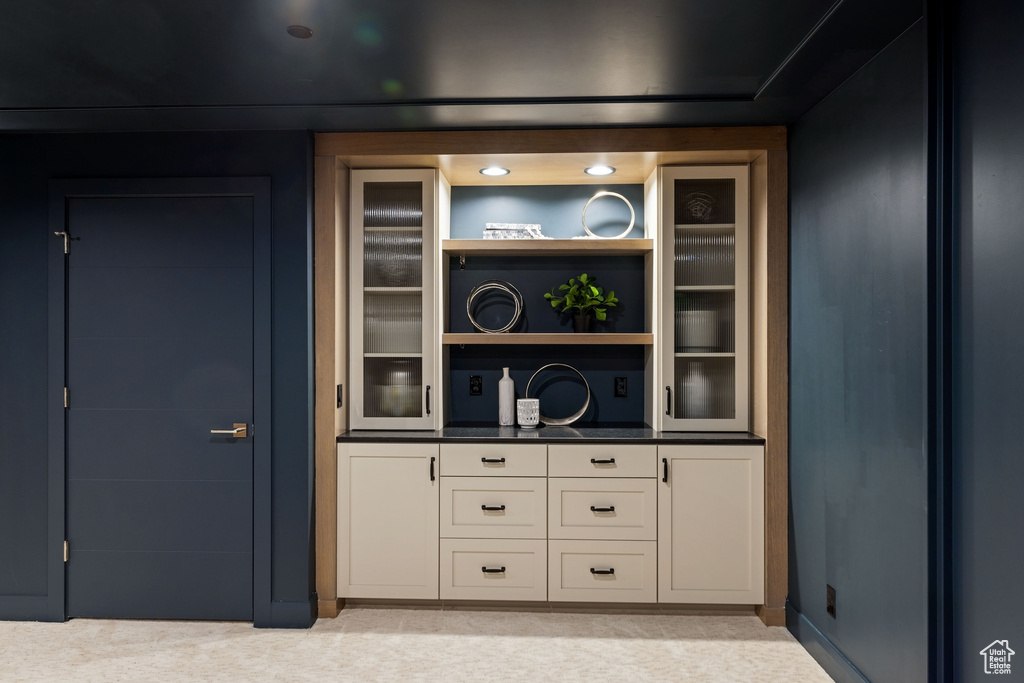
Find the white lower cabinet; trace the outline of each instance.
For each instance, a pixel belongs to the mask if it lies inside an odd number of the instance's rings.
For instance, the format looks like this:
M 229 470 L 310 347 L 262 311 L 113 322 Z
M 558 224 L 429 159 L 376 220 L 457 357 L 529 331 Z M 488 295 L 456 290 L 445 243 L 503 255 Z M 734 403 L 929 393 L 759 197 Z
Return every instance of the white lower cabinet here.
M 346 598 L 438 599 L 438 512 L 440 483 L 437 476 L 439 444 L 379 444 L 341 443 L 338 449 L 338 596 Z
M 662 467 L 658 498 L 659 504 L 658 546 L 659 550 L 658 602 L 705 604 L 762 604 L 764 597 L 764 446 L 714 445 L 690 446 L 658 446 L 658 454 Z
M 558 601 L 653 603 L 657 598 L 657 518 L 656 447 L 648 445 L 596 444 L 549 445 L 548 516 L 548 566 L 549 600 Z
M 547 478 L 546 445 L 484 443 L 480 444 L 441 444 L 440 551 L 440 598 L 445 599 L 547 601 Z
M 764 449 L 762 445 L 510 444 L 489 442 L 480 444 L 340 443 L 338 450 L 338 596 L 348 598 L 621 603 L 762 604 L 764 599 Z
M 548 596 L 550 601 L 567 601 L 653 603 L 657 597 L 657 545 L 655 541 L 605 541 L 549 540 Z
M 440 599 L 546 601 L 547 597 L 546 573 L 547 567 L 546 542 L 542 539 L 441 539 Z

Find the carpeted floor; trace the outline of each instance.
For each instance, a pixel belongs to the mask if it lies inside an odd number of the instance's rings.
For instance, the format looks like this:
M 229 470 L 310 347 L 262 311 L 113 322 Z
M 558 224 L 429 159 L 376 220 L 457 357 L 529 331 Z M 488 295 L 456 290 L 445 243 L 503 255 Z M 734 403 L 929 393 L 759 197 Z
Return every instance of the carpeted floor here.
M 347 608 L 335 619 L 320 619 L 311 630 L 263 630 L 246 623 L 100 620 L 76 619 L 63 624 L 0 621 L 0 681 L 389 681 L 427 681 L 500 683 L 506 681 L 573 681 L 631 683 L 635 681 L 774 682 L 831 681 L 828 676 L 783 627 L 765 628 L 756 617 L 595 614 Z

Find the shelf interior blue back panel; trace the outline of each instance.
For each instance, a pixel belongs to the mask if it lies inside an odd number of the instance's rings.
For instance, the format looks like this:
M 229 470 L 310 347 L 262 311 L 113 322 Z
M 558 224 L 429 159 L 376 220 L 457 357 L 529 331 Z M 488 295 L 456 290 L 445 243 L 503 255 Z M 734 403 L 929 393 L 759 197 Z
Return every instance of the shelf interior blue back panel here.
M 629 201 L 635 213 L 634 227 L 626 237 L 636 239 L 644 237 L 643 185 L 608 185 L 514 186 L 458 186 L 451 189 L 451 239 L 481 239 L 486 223 L 515 223 L 540 224 L 543 236 L 562 239 L 587 236 L 581 220 L 588 201 L 599 191 L 605 190 L 621 194 Z M 629 224 L 630 214 L 626 203 L 617 197 L 605 196 L 595 200 L 587 210 L 587 225 L 593 233 L 601 237 L 613 237 L 622 233 Z
M 540 368 L 550 363 L 565 363 L 580 371 L 589 385 L 591 393 L 590 407 L 579 421 L 589 423 L 603 423 L 644 422 L 644 372 L 645 346 L 552 345 L 522 346 L 455 346 L 450 351 L 451 422 L 462 423 L 497 422 L 498 414 L 497 390 L 503 367 L 509 367 L 517 398 L 526 397 L 527 382 Z M 541 413 L 552 418 L 566 417 L 576 412 L 585 400 L 586 390 L 576 374 L 566 368 L 553 368 L 540 373 L 531 388 L 530 397 L 540 398 Z M 474 375 L 482 377 L 482 395 L 474 396 L 469 395 L 469 378 Z M 615 377 L 625 377 L 627 381 L 627 397 L 614 397 Z
M 499 279 L 512 284 L 523 296 L 523 314 L 513 332 L 547 333 L 558 332 L 572 333 L 571 317 L 552 308 L 543 295 L 561 284 L 584 273 L 597 278 L 597 285 L 607 293 L 613 290 L 620 303 L 606 309 L 607 320 L 594 322 L 593 332 L 644 333 L 645 285 L 644 256 L 569 256 L 561 255 L 518 258 L 467 256 L 464 269 L 455 257 L 448 258 L 449 280 L 450 332 L 464 333 L 475 331 L 467 313 L 467 300 L 475 285 L 489 279 Z M 475 299 L 472 311 L 477 323 L 489 329 L 499 329 L 511 320 L 513 312 L 512 298 L 501 292 L 484 292 Z

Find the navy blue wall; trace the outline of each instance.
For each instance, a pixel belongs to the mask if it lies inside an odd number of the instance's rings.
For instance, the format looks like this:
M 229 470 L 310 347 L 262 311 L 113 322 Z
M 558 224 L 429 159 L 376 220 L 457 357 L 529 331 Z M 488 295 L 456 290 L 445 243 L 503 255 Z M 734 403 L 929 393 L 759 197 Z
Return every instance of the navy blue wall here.
M 953 23 L 956 28 L 956 82 L 958 126 L 961 285 L 960 360 L 955 483 L 955 513 L 958 632 L 955 639 L 956 679 L 967 681 L 992 680 L 983 673 L 981 650 L 996 639 L 1007 641 L 1018 654 L 1011 660 L 1014 675 L 1000 678 L 1024 679 L 1024 584 L 1020 578 L 1024 560 L 1024 454 L 1019 430 L 1024 412 L 1024 354 L 1022 350 L 1024 331 L 1024 128 L 1021 124 L 1024 107 L 1024 43 L 1024 6 L 993 0 L 961 2 Z
M 308 625 L 313 587 L 312 534 L 312 465 L 311 156 L 309 136 L 305 131 L 275 133 L 119 134 L 0 135 L 0 324 L 0 618 L 43 618 L 24 609 L 33 602 L 22 598 L 47 595 L 47 336 L 47 253 L 52 236 L 48 231 L 48 180 L 55 178 L 244 176 L 271 176 L 273 187 L 273 272 L 256 275 L 273 280 L 273 442 L 272 446 L 273 500 L 262 502 L 270 508 L 271 592 L 253 605 L 258 625 Z
M 857 679 L 857 670 L 872 681 L 924 681 L 928 677 L 927 376 L 927 262 L 926 33 L 922 20 L 793 126 L 790 139 L 791 317 L 790 490 L 791 496 L 789 626 L 838 680 Z M 826 583 L 837 589 L 837 617 L 826 615 Z

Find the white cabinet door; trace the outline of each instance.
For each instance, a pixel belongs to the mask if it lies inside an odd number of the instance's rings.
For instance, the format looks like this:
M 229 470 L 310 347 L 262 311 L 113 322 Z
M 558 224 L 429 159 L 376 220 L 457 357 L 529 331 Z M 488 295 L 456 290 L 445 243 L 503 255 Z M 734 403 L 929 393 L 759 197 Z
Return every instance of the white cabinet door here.
M 439 536 L 438 522 L 440 480 L 438 473 L 439 448 L 437 444 L 352 444 L 338 444 L 338 597 L 429 599 L 438 599 Z
M 440 425 L 439 349 L 435 323 L 439 319 L 438 290 L 435 274 L 440 175 L 437 170 L 354 170 L 351 174 L 350 255 L 350 317 L 351 429 L 435 429 Z
M 763 446 L 701 445 L 697 446 L 660 446 L 658 450 L 662 473 L 659 479 L 658 574 L 658 601 L 703 604 L 762 604 L 764 599 L 764 453 Z
M 662 348 L 656 410 L 662 431 L 748 431 L 749 420 L 749 166 L 667 167 L 660 168 L 662 287 L 659 343 Z

